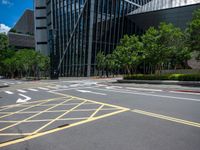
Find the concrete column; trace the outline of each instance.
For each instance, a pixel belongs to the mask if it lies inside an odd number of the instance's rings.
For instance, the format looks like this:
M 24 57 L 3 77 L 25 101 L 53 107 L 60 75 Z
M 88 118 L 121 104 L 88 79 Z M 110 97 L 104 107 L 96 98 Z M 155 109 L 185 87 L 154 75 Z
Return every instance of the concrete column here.
M 94 9 L 95 1 L 93 0 L 89 0 L 90 4 L 90 16 L 89 31 L 89 40 L 88 53 L 88 57 L 87 72 L 87 76 L 90 77 L 91 75 L 91 60 L 92 56 L 91 58 L 92 52 L 92 47 L 93 43 L 92 45 L 93 37 L 93 31 L 94 17 Z

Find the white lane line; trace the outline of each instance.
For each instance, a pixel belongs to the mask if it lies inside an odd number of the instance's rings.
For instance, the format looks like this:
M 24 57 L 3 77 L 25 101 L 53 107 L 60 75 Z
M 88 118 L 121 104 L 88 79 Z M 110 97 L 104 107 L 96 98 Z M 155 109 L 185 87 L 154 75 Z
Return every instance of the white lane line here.
M 17 91 L 22 93 L 26 93 L 27 91 L 19 89 Z
M 30 88 L 30 89 L 27 90 L 33 91 L 37 91 L 39 90 L 35 89 Z
M 13 92 L 9 91 L 4 91 L 5 93 L 10 94 L 15 94 Z
M 170 98 L 172 99 L 183 100 L 191 101 L 200 102 L 200 99 L 187 98 L 183 97 L 168 96 L 162 95 L 158 95 L 146 93 L 141 93 L 137 92 L 137 93 L 126 91 L 115 90 L 117 89 L 113 90 L 107 89 L 101 89 L 92 87 L 94 89 L 104 91 L 108 91 L 120 93 L 126 93 L 136 95 L 150 96 L 155 97 Z M 91 88 L 91 87 L 87 87 L 90 88 Z
M 48 88 L 40 87 L 38 87 L 38 89 L 45 90 L 50 90 Z
M 80 84 L 74 84 L 70 85 L 70 87 L 77 87 L 82 85 Z
M 16 84 L 14 83 L 8 83 L 11 84 Z
M 162 92 L 164 90 L 152 89 L 140 88 L 126 87 L 126 89 L 135 90 L 148 91 L 158 92 Z
M 79 92 L 84 93 L 88 93 L 100 95 L 104 95 L 104 96 L 108 94 L 95 92 L 84 90 L 76 90 Z
M 2 84 L 5 85 L 9 85 L 6 83 Z

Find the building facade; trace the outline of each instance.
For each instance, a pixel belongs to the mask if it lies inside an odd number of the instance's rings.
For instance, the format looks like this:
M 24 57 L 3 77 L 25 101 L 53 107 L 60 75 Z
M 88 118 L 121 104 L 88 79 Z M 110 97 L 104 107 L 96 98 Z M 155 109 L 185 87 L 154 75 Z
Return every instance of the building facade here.
M 151 25 L 152 21 L 147 18 L 143 18 L 137 15 L 166 10 L 170 11 L 161 15 L 165 16 L 173 10 L 184 7 L 195 6 L 191 11 L 187 11 L 186 13 L 191 15 L 186 20 L 191 20 L 191 16 L 193 10 L 199 7 L 197 0 L 49 0 L 43 1 L 35 0 L 36 37 L 36 48 L 51 57 L 51 65 L 52 75 L 67 76 L 92 76 L 97 74 L 96 65 L 96 56 L 99 51 L 102 51 L 106 54 L 111 53 L 118 43 L 124 34 L 141 34 Z M 150 15 L 152 19 L 156 18 L 160 21 L 165 21 L 166 17 L 161 19 L 159 15 Z M 138 19 L 146 20 L 145 25 Z M 186 24 L 185 21 L 180 24 Z M 158 25 L 155 21 L 155 26 Z
M 29 48 L 34 49 L 35 47 L 34 29 L 34 11 L 32 10 L 27 9 L 16 23 L 14 27 L 8 32 L 9 44 L 12 47 L 20 49 L 27 48 Z

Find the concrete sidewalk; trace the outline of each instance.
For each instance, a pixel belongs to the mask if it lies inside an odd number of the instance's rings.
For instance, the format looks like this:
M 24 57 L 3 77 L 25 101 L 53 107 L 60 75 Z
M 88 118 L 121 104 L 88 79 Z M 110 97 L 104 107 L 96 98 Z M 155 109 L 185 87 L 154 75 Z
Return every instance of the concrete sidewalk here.
M 125 80 L 121 79 L 123 80 L 117 80 L 117 82 L 122 83 L 129 83 L 144 84 L 159 84 L 172 85 L 176 85 L 191 86 L 200 87 L 200 82 L 198 81 L 181 81 L 165 80 Z

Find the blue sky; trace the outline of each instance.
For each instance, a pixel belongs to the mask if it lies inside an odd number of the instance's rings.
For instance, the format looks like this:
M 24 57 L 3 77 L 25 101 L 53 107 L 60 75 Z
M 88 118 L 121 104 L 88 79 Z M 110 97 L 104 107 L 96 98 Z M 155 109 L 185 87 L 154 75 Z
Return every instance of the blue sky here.
M 27 8 L 29 9 L 33 9 L 33 0 L 0 0 L 0 24 L 3 25 L 10 27 L 13 27 L 14 25 L 23 13 Z

